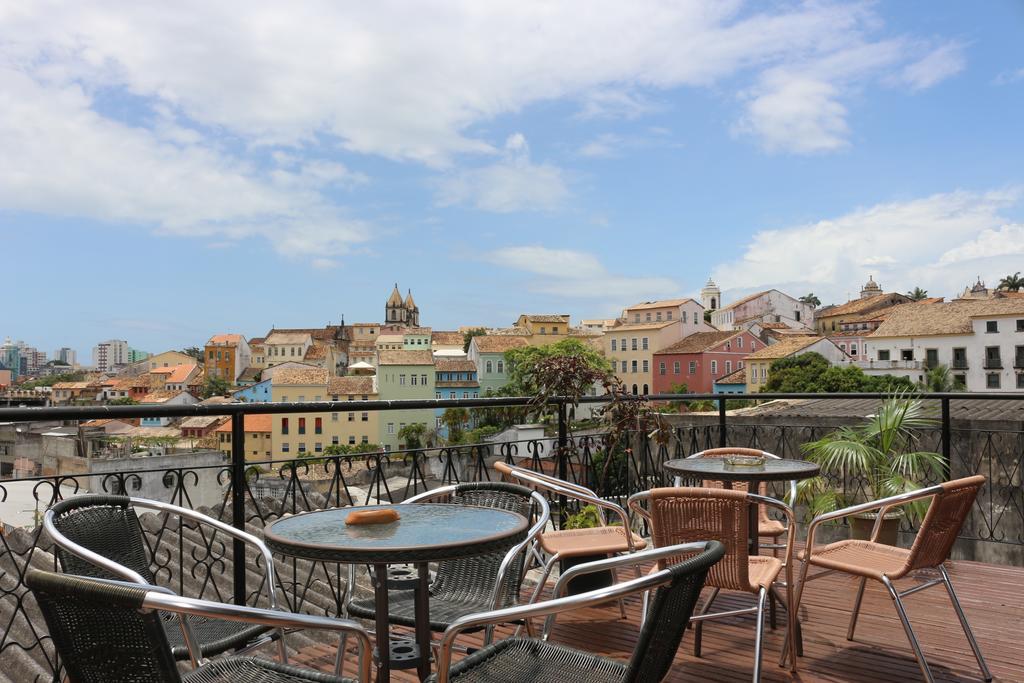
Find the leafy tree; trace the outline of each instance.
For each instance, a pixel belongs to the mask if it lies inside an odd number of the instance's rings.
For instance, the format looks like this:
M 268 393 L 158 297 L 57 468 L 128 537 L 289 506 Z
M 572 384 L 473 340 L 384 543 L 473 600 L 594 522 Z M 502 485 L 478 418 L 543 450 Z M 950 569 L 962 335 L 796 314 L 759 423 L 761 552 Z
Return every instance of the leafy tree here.
M 487 333 L 484 328 L 473 328 L 465 332 L 463 338 L 464 344 L 463 351 L 468 353 L 470 344 L 473 338 L 477 336 L 485 336 Z
M 83 370 L 34 379 L 21 384 L 20 388 L 25 389 L 29 389 L 52 386 L 59 382 L 70 382 L 83 381 L 87 375 Z
M 800 297 L 799 300 L 804 303 L 812 306 L 815 308 L 821 307 L 821 302 L 819 298 L 812 292 Z
M 907 296 L 913 301 L 920 301 L 924 299 L 928 298 L 928 291 L 916 286 L 913 290 L 907 292 Z
M 705 310 L 703 314 L 704 322 L 710 325 L 711 323 L 712 315 L 712 311 L 708 310 Z
M 419 449 L 423 447 L 423 443 L 427 430 L 427 425 L 423 423 L 411 423 L 403 427 L 398 432 L 398 436 L 405 444 L 405 449 Z
M 922 381 L 918 385 L 921 390 L 929 392 L 945 392 L 958 391 L 959 389 L 948 366 L 941 364 L 929 370 Z
M 197 360 L 198 363 L 202 363 L 204 359 L 203 349 L 195 346 L 190 346 L 192 347 L 187 347 L 181 350 L 181 352 L 192 357 Z
M 763 391 L 782 393 L 832 393 L 892 391 L 897 389 L 912 390 L 915 385 L 905 378 L 866 375 L 861 369 L 853 365 L 833 366 L 820 354 L 811 352 L 776 360 L 772 364 L 769 378 Z
M 217 376 L 207 375 L 205 381 L 202 392 L 202 398 L 207 398 L 224 395 L 229 390 L 229 385 L 226 379 Z
M 1024 289 L 1024 277 L 1021 277 L 1021 272 L 1017 271 L 1012 275 L 1008 275 L 1000 280 L 999 284 L 997 289 L 1012 292 L 1018 292 Z
M 448 429 L 448 441 L 451 443 L 457 443 L 460 441 L 465 429 L 469 422 L 470 414 L 468 410 L 464 408 L 448 408 L 441 414 L 441 423 Z
M 108 404 L 113 406 L 114 405 L 136 405 L 139 403 L 135 399 L 125 396 L 127 397 L 122 397 L 111 400 Z

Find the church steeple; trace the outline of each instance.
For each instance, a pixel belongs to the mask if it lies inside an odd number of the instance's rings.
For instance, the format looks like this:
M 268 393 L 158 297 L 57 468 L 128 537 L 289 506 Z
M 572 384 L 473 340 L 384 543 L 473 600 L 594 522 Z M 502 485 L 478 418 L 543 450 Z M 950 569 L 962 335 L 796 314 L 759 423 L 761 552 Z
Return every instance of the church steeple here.
M 411 294 L 411 289 L 407 290 L 407 296 L 403 299 L 396 283 L 386 303 L 385 310 L 385 321 L 386 325 L 419 326 L 419 310 Z

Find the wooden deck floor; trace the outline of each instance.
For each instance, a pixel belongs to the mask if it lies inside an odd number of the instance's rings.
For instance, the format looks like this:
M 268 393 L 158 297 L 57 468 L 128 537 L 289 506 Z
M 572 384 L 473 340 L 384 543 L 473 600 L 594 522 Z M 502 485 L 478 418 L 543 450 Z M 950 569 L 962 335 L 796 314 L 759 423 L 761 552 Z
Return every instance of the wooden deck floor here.
M 892 604 L 880 584 L 869 582 L 854 642 L 844 639 L 856 580 L 839 575 L 832 575 L 809 583 L 801 609 L 805 648 L 796 675 L 776 666 L 783 638 L 784 611 L 780 610 L 779 630 L 766 632 L 762 681 L 774 681 L 887 683 L 920 680 L 920 673 Z M 1024 681 L 1024 569 L 955 561 L 948 565 L 958 596 L 977 637 L 996 681 Z M 937 586 L 905 598 L 906 608 L 937 681 L 979 681 L 982 677 L 943 587 Z M 692 656 L 692 632 L 685 635 L 668 682 L 698 681 L 739 682 L 751 679 L 753 648 L 753 615 L 705 623 L 702 658 Z M 627 620 L 622 620 L 616 607 L 585 610 L 561 617 L 552 637 L 555 641 L 621 659 L 629 658 L 637 633 L 639 600 L 627 603 Z M 333 667 L 333 651 L 327 646 L 315 646 L 301 652 L 295 662 L 329 671 Z M 734 593 L 716 599 L 715 608 L 750 606 L 754 597 Z M 899 583 L 898 588 L 905 589 L 936 575 L 924 573 Z M 407 672 L 394 672 L 391 680 L 404 682 L 417 680 Z M 468 645 L 476 640 L 472 634 L 465 639 Z

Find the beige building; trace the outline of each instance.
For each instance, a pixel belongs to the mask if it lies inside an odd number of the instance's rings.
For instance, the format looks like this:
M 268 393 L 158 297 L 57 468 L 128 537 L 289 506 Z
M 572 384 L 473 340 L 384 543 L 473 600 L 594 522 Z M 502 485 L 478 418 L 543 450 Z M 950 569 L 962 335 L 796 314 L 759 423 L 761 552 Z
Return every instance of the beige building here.
M 760 392 L 770 378 L 770 369 L 773 362 L 779 359 L 811 352 L 819 353 L 834 365 L 849 363 L 849 357 L 826 337 L 806 335 L 792 335 L 781 339 L 781 340 L 745 357 L 747 377 L 747 393 Z
M 570 316 L 566 314 L 521 314 L 513 326 L 525 330 L 528 344 L 535 346 L 545 345 L 557 342 L 568 337 L 570 332 Z
M 329 414 L 329 437 L 332 445 L 339 444 L 353 446 L 358 444 L 377 443 L 379 432 L 379 411 L 353 411 L 336 412 Z M 350 376 L 329 378 L 328 392 L 331 401 L 358 401 L 377 400 L 379 396 L 376 384 L 376 376 Z
M 244 416 L 243 427 L 245 435 L 245 460 L 250 461 L 264 461 L 272 459 L 272 439 L 271 432 L 273 420 L 278 416 L 266 414 L 248 414 Z M 214 430 L 218 449 L 230 457 L 232 450 L 232 421 L 229 419 Z

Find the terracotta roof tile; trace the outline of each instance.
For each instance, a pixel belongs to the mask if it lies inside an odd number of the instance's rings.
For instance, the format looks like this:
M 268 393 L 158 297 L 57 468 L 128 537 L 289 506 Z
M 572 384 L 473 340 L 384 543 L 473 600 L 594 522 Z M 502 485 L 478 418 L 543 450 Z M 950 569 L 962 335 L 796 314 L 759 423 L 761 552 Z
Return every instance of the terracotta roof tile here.
M 387 365 L 433 365 L 434 363 L 432 351 L 427 350 L 383 350 L 378 355 L 378 364 L 382 366 Z
M 526 339 L 520 336 L 496 335 L 488 335 L 477 336 L 472 339 L 479 353 L 503 353 L 512 349 L 525 347 L 529 345 Z
M 196 365 L 180 365 L 172 368 L 173 372 L 167 377 L 166 381 L 169 383 L 182 383 L 186 381 L 192 373 L 196 371 L 197 367 Z
M 892 292 L 875 295 L 862 299 L 855 299 L 832 307 L 826 311 L 819 313 L 818 318 L 825 318 L 838 316 L 853 315 L 873 310 L 877 308 L 886 308 L 909 302 L 910 298 L 905 295 Z
M 207 345 L 236 345 L 245 339 L 239 334 L 217 334 L 219 335 L 214 335 L 207 341 Z
M 321 368 L 286 368 L 273 373 L 272 386 L 291 385 L 327 385 L 329 378 L 329 370 Z
M 716 331 L 712 332 L 699 332 L 691 335 L 665 348 L 655 352 L 655 355 L 668 354 L 701 353 L 734 337 L 740 336 L 744 332 L 738 331 Z
M 523 314 L 526 318 L 528 320 L 532 322 L 557 323 L 565 322 L 571 317 L 567 314 Z
M 476 372 L 477 370 L 475 363 L 467 359 L 439 359 L 435 361 L 435 369 L 440 372 Z
M 786 357 L 793 354 L 818 342 L 826 338 L 819 336 L 801 335 L 782 339 L 778 342 L 762 348 L 746 357 L 746 360 L 753 360 L 776 359 Z
M 434 331 L 432 334 L 432 343 L 439 345 L 457 345 L 461 346 L 464 342 L 464 336 L 462 333 L 455 331 Z
M 958 300 L 947 303 L 919 304 L 896 307 L 888 317 L 870 336 L 875 337 L 929 336 L 971 334 L 973 329 L 971 319 L 977 317 L 1024 314 L 1024 299 L 1009 298 L 982 300 Z
M 613 334 L 619 331 L 640 330 L 649 329 L 660 329 L 680 322 L 677 320 L 670 321 L 635 323 L 621 324 L 607 331 L 609 334 Z
M 331 377 L 328 383 L 328 393 L 332 395 L 374 395 L 377 393 L 374 387 L 374 376 L 346 376 L 344 377 Z
M 272 424 L 273 416 L 269 414 L 244 414 L 243 428 L 246 433 L 268 433 L 272 431 Z M 214 430 L 216 432 L 226 432 L 230 433 L 232 428 L 231 421 L 229 420 Z
M 173 390 L 157 390 L 147 394 L 140 399 L 141 404 L 163 403 L 179 395 L 184 392 Z
M 728 384 L 732 385 L 739 384 L 746 384 L 746 368 L 744 367 L 738 369 L 727 375 L 718 379 L 714 380 L 714 384 Z
M 326 347 L 319 344 L 314 344 L 308 348 L 304 356 L 304 360 L 322 360 L 326 358 Z
M 273 331 L 266 339 L 265 343 L 269 345 L 290 344 L 300 344 L 305 342 L 308 336 L 309 338 L 313 337 L 309 331 L 299 331 L 293 332 Z
M 626 308 L 627 311 L 659 308 L 663 308 L 673 306 L 678 306 L 695 300 L 688 298 L 678 298 L 676 299 L 649 301 L 630 306 Z

